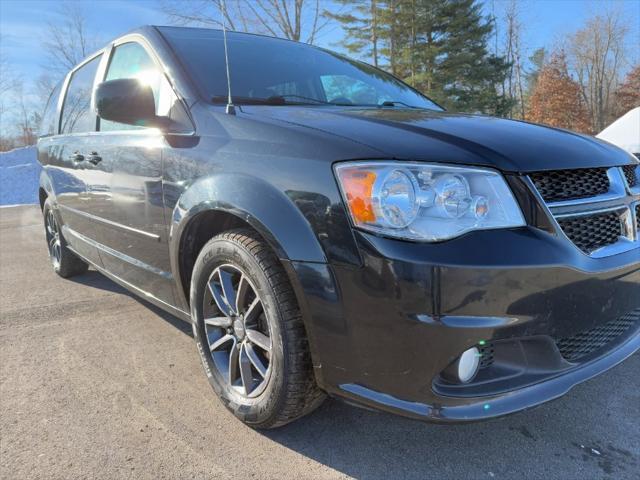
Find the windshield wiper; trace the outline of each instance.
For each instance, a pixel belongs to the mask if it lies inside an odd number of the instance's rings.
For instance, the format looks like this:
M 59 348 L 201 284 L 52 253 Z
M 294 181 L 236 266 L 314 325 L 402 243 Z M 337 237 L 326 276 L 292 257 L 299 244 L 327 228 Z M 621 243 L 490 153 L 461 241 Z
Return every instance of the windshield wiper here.
M 288 98 L 296 98 L 301 99 L 306 101 L 310 101 L 319 104 L 332 104 L 326 101 L 310 97 L 294 94 L 285 94 L 283 95 L 276 95 L 271 97 L 267 100 L 277 100 L 281 99 L 286 103 L 290 103 L 285 101 Z M 298 101 L 294 103 L 299 103 Z
M 279 104 L 274 102 L 271 102 L 267 99 L 263 98 L 259 98 L 238 96 L 233 95 L 233 99 L 237 104 L 254 105 L 262 105 Z M 218 95 L 211 98 L 212 102 L 218 104 L 226 104 L 228 100 L 227 96 Z
M 286 94 L 288 95 L 276 95 L 265 98 L 238 96 L 233 96 L 234 102 L 239 105 L 245 104 L 246 105 L 290 105 L 311 104 L 312 101 L 315 104 L 323 104 L 334 105 L 332 103 L 309 97 L 300 96 L 300 95 Z M 219 95 L 212 97 L 212 102 L 218 104 L 225 104 L 228 100 L 226 96 Z M 306 100 L 303 102 L 286 101 L 288 97 Z
M 420 107 L 413 106 L 405 103 L 401 101 L 397 101 L 393 100 L 395 101 L 385 101 L 378 105 L 381 107 L 393 107 L 397 105 L 401 105 L 406 107 L 415 109 Z

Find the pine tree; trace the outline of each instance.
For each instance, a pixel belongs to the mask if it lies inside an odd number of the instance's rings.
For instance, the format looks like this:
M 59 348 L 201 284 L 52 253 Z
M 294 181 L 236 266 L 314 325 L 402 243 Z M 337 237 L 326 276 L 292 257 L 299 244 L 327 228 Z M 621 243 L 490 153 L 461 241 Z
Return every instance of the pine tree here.
M 380 57 L 379 48 L 379 30 L 380 0 L 336 0 L 344 6 L 350 6 L 350 10 L 345 13 L 334 13 L 330 11 L 325 11 L 324 15 L 342 24 L 343 31 L 345 32 L 345 39 L 339 43 L 351 54 L 364 58 L 369 58 L 374 66 L 378 67 Z
M 488 50 L 488 42 L 494 27 L 492 22 L 483 17 L 480 3 L 473 0 L 443 0 L 442 16 L 447 19 L 445 24 L 440 55 L 441 60 L 437 66 L 435 77 L 444 95 L 441 101 L 445 107 L 471 112 L 476 111 L 504 115 L 511 107 L 511 100 L 498 93 L 497 86 L 501 85 L 508 71 L 509 66 L 503 58 L 490 54 Z
M 503 58 L 491 55 L 488 50 L 488 42 L 494 27 L 493 23 L 482 15 L 482 5 L 476 0 L 351 0 L 338 0 L 345 6 L 351 7 L 347 12 L 338 14 L 325 13 L 340 23 L 346 34 L 342 44 L 348 52 L 362 58 L 374 58 L 373 63 L 381 66 L 451 110 L 489 113 L 503 116 L 511 108 L 511 100 L 499 93 L 497 88 L 503 81 L 508 72 L 508 65 Z
M 540 72 L 530 100 L 530 108 L 528 119 L 535 122 L 584 133 L 590 133 L 589 115 L 581 95 L 580 85 L 569 76 L 566 58 L 564 52 L 553 54 L 548 62 L 543 67 Z

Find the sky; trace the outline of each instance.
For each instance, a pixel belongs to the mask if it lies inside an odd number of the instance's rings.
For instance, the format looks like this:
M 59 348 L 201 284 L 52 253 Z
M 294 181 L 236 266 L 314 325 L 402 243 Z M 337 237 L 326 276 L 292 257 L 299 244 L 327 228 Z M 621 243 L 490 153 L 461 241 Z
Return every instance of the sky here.
M 612 7 L 621 9 L 630 26 L 629 45 L 630 63 L 638 63 L 640 59 L 640 0 L 521 0 L 525 53 L 525 57 L 541 46 L 551 47 L 559 45 L 566 36 L 581 27 L 586 19 L 606 7 Z M 46 60 L 41 46 L 47 23 L 59 21 L 61 17 L 61 0 L 0 0 L 0 50 L 18 76 L 27 80 L 36 78 L 42 71 Z M 159 8 L 160 0 L 74 0 L 83 5 L 90 33 L 98 37 L 102 44 L 138 26 L 146 24 L 170 24 L 169 20 Z M 336 44 L 342 36 L 339 26 L 330 26 L 320 34 L 317 42 L 320 46 L 341 50 Z M 499 15 L 504 9 L 507 0 L 484 0 L 484 9 L 488 14 L 493 10 Z M 321 0 L 327 8 L 332 6 L 332 0 Z

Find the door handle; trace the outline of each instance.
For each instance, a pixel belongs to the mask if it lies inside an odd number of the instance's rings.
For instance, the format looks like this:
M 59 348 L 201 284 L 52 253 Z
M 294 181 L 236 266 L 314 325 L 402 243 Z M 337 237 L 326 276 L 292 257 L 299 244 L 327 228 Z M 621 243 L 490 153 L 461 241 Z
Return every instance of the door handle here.
M 74 152 L 74 153 L 69 155 L 68 158 L 70 160 L 73 162 L 78 163 L 84 161 L 84 156 L 78 152 Z
M 100 157 L 97 152 L 91 152 L 87 160 L 91 163 L 95 165 L 96 165 L 102 161 L 101 155 Z

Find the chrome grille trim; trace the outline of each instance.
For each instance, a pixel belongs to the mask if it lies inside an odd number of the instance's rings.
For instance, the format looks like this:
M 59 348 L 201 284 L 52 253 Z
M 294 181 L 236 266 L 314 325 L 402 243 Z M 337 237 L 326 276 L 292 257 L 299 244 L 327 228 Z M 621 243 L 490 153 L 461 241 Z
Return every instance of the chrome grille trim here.
M 536 186 L 531 174 L 526 177 L 529 186 L 535 194 L 538 201 L 542 204 L 548 215 L 554 219 L 556 229 L 570 242 L 584 254 L 594 258 L 599 258 L 617 254 L 640 247 L 640 223 L 637 205 L 640 204 L 640 188 L 632 188 L 627 181 L 622 167 L 611 167 L 606 169 L 609 179 L 609 190 L 605 193 L 590 197 L 556 201 L 545 201 Z M 588 251 L 582 249 L 566 234 L 561 223 L 570 224 L 571 219 L 578 219 L 582 217 L 592 217 L 608 212 L 615 212 L 619 217 L 621 234 L 616 242 L 606 244 Z M 585 242 L 578 242 L 578 244 L 585 244 Z

